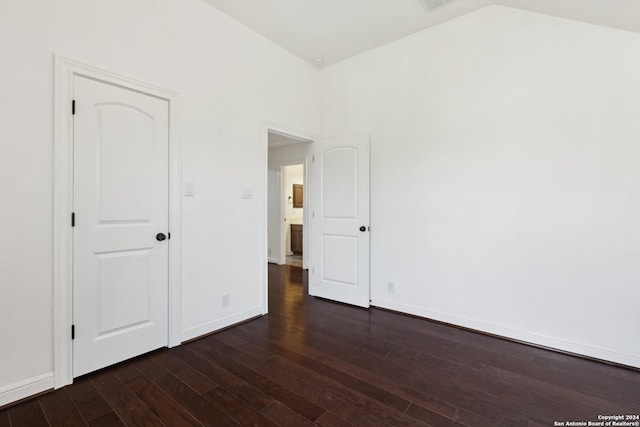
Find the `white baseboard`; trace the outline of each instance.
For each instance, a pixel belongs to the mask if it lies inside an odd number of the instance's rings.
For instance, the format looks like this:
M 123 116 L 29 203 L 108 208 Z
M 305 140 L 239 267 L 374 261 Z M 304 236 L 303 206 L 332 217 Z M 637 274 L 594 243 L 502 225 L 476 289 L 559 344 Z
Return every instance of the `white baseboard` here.
M 279 260 L 277 258 L 273 257 L 268 257 L 268 263 L 279 264 Z
M 637 368 L 640 368 L 640 356 L 620 353 L 603 348 L 591 346 L 524 331 L 516 330 L 496 325 L 423 309 L 419 307 L 410 306 L 389 301 L 377 299 L 371 301 L 372 306 L 383 308 L 455 325 L 523 342 L 598 359 Z
M 204 323 L 194 327 L 186 329 L 182 331 L 182 342 L 189 340 L 214 332 L 221 329 L 244 321 L 255 317 L 263 315 L 263 307 L 260 306 L 249 310 L 214 321 Z
M 40 375 L 2 387 L 0 387 L 0 407 L 54 388 L 54 376 L 52 372 Z

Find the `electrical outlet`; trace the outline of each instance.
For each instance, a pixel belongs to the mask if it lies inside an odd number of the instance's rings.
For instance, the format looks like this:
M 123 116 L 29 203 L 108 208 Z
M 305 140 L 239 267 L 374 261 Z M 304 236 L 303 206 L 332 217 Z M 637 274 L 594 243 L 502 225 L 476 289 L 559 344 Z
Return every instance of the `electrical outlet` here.
M 230 303 L 230 297 L 229 293 L 224 293 L 226 294 L 222 294 L 221 299 L 221 304 L 223 308 L 226 307 L 228 307 Z
M 390 281 L 387 284 L 387 292 L 390 293 L 395 293 L 395 283 Z

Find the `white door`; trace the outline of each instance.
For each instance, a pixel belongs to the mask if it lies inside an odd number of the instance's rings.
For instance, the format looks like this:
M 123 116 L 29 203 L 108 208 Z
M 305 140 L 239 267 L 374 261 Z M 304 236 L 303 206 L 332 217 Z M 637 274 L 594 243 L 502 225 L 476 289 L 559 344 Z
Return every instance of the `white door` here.
M 353 135 L 351 136 L 318 141 L 312 144 L 312 157 L 310 183 L 312 187 L 311 242 L 309 291 L 312 295 L 368 308 L 370 301 L 369 267 L 369 135 Z
M 74 119 L 74 211 L 75 215 L 74 240 L 73 317 L 75 336 L 73 343 L 73 373 L 75 377 L 167 345 L 168 341 L 168 243 L 159 233 L 168 237 L 168 101 L 77 75 L 74 79 L 75 114 Z

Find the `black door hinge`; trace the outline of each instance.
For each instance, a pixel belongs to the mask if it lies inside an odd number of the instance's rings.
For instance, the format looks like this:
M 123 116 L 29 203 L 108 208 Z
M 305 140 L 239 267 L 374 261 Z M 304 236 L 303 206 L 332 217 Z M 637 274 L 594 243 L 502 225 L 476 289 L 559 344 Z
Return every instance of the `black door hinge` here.
M 71 339 L 74 340 L 75 338 L 75 325 L 71 325 Z
M 167 233 L 168 237 L 166 238 L 171 239 L 171 233 Z
M 72 100 L 72 115 L 75 115 L 76 109 L 76 101 L 74 100 Z
M 75 212 L 72 212 L 71 215 L 71 226 L 74 227 L 75 227 Z

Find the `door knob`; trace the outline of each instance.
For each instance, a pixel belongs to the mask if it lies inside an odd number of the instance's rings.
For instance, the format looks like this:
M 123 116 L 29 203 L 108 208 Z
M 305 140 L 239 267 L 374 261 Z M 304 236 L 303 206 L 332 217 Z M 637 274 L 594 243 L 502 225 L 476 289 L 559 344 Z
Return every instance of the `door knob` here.
M 166 239 L 166 235 L 163 233 L 158 233 L 156 236 L 156 240 L 161 241 L 167 240 Z
M 366 231 L 366 227 L 365 226 L 362 226 L 358 229 L 362 232 L 365 232 Z

